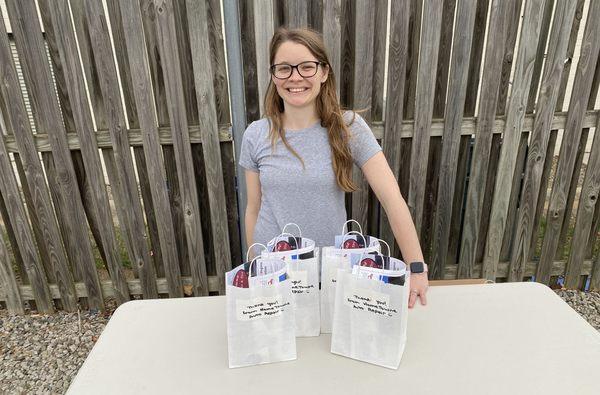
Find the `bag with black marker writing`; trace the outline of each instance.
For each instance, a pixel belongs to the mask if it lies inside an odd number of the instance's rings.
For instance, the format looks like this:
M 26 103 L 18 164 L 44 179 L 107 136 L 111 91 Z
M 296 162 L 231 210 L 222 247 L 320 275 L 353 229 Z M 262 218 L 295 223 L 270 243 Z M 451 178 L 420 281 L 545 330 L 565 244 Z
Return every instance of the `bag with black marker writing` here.
M 335 237 L 335 241 L 334 246 L 322 247 L 321 256 L 321 333 L 331 333 L 332 327 L 332 322 L 335 298 L 335 293 L 338 269 L 351 269 L 350 262 L 352 256 L 359 256 L 366 252 L 379 252 L 380 248 L 379 239 L 367 235 L 363 235 L 361 226 L 355 220 L 349 220 L 342 226 L 342 234 Z M 346 231 L 348 222 L 354 222 L 358 224 L 360 231 Z
M 354 256 L 351 263 L 352 269 L 338 269 L 331 344 L 331 352 L 337 354 L 358 360 L 393 369 L 398 369 L 406 342 L 409 287 L 410 275 L 403 261 L 389 257 L 389 251 L 387 256 L 376 253 L 365 253 L 358 257 Z
M 258 257 L 241 265 L 226 273 L 227 324 L 229 367 L 234 368 L 296 359 L 295 318 L 291 288 L 291 284 L 288 274 L 286 263 L 279 259 Z
M 318 336 L 320 332 L 319 279 L 318 250 L 313 240 L 303 237 L 300 227 L 295 224 L 286 224 L 280 235 L 272 239 L 267 245 L 267 250 L 262 252 L 261 257 L 280 259 L 286 262 L 288 273 L 290 279 L 292 296 L 294 303 L 296 323 L 296 336 L 303 337 Z M 285 231 L 289 225 L 297 226 L 299 236 L 295 236 Z

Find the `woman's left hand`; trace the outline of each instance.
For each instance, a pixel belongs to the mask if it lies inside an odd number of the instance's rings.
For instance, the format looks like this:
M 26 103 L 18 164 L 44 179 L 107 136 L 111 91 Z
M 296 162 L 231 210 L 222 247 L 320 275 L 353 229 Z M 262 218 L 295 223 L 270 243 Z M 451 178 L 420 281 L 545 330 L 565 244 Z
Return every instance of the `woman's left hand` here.
M 428 288 L 428 283 L 427 272 L 423 273 L 414 273 L 410 275 L 410 292 L 408 306 L 409 308 L 413 308 L 416 302 L 417 298 L 420 298 L 421 305 L 426 305 L 427 303 L 426 295 Z

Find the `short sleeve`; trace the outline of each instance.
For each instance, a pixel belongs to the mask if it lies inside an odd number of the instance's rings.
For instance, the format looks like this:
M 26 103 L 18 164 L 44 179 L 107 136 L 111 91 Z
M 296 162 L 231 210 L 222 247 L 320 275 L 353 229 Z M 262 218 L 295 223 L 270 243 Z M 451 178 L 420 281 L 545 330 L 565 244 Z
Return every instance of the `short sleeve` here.
M 256 136 L 254 124 L 248 126 L 243 135 L 239 161 L 239 165 L 248 170 L 255 172 L 259 172 L 258 164 L 256 158 L 255 142 Z
M 355 117 L 352 123 L 352 112 L 348 112 L 344 115 L 349 125 L 350 135 L 351 133 L 349 144 L 355 164 L 360 168 L 371 158 L 376 154 L 382 150 L 371 129 L 360 115 L 354 112 Z

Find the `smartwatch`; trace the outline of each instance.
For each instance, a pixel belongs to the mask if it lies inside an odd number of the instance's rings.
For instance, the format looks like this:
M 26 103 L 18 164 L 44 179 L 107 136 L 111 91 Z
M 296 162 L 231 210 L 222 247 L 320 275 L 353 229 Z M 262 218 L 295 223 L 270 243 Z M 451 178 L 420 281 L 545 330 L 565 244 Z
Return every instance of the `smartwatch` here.
M 416 261 L 409 264 L 411 274 L 418 274 L 423 273 L 428 271 L 427 266 L 424 262 Z

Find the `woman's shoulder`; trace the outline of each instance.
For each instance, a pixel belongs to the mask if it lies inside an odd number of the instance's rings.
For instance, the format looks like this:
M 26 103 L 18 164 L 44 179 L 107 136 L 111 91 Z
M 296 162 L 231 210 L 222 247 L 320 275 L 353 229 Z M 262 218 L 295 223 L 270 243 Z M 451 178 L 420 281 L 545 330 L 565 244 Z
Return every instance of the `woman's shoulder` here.
M 254 121 L 248 125 L 244 133 L 244 136 L 250 138 L 258 138 L 265 137 L 268 135 L 270 128 L 270 122 L 268 118 L 261 118 L 261 119 Z
M 362 116 L 358 112 L 350 110 L 346 110 L 343 114 L 344 121 L 348 127 L 351 132 L 363 132 L 371 129 L 370 128 Z

